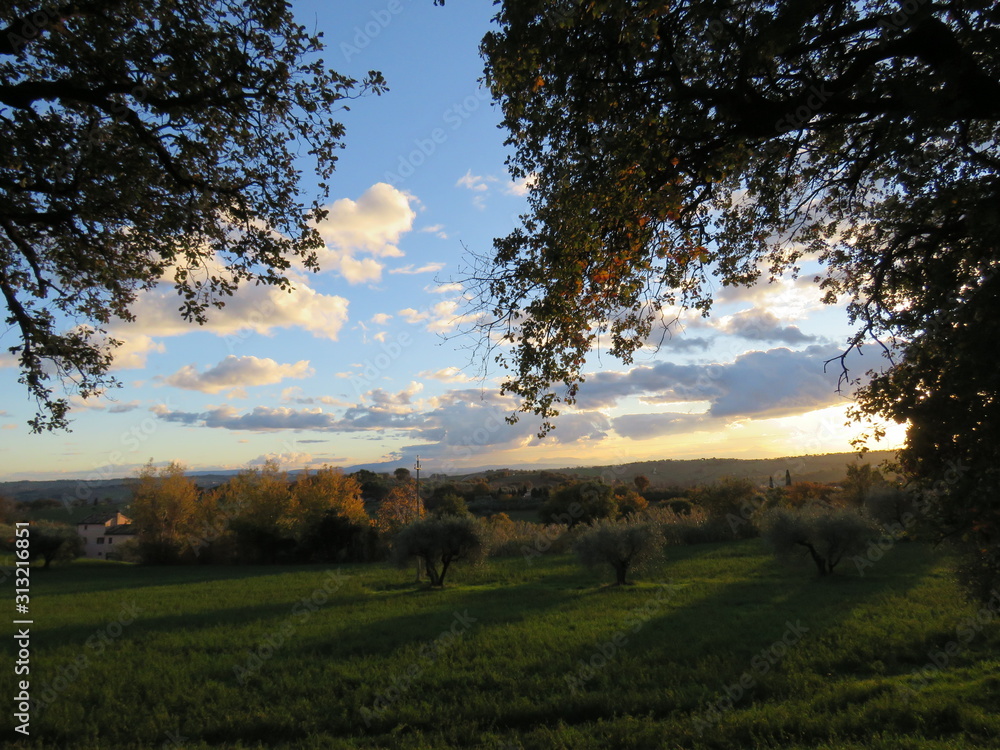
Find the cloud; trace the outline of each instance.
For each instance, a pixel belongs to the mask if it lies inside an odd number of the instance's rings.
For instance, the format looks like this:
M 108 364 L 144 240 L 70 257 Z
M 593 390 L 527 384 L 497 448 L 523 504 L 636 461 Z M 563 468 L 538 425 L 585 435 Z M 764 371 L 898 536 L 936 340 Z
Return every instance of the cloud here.
M 701 414 L 672 413 L 639 413 L 619 416 L 610 421 L 616 433 L 623 437 L 636 440 L 641 440 L 686 433 L 705 428 L 714 421 Z
M 0 429 L 7 430 L 12 430 L 17 429 L 18 425 L 13 423 L 8 423 L 1 426 Z
M 510 195 L 523 196 L 527 195 L 532 187 L 537 181 L 537 175 L 531 174 L 519 179 L 515 180 L 504 187 L 504 192 Z
M 369 322 L 378 325 L 384 325 L 394 317 L 390 314 L 384 313 L 378 313 L 373 315 Z
M 424 287 L 424 291 L 433 294 L 442 294 L 463 291 L 464 287 L 461 283 L 453 282 L 431 286 Z
M 448 383 L 466 383 L 471 382 L 475 379 L 468 376 L 455 366 L 451 366 L 435 371 L 428 370 L 418 373 L 418 377 L 433 379 Z
M 279 364 L 274 359 L 249 356 L 239 357 L 230 354 L 218 364 L 200 374 L 194 365 L 187 365 L 177 372 L 161 379 L 167 384 L 179 388 L 212 394 L 231 389 L 273 384 L 278 383 L 287 378 L 300 379 L 312 376 L 315 372 L 309 365 L 309 360 L 302 360 L 293 364 Z
M 444 230 L 444 225 L 440 224 L 436 224 L 431 226 L 423 227 L 419 231 L 423 233 L 432 233 L 439 238 L 444 239 L 449 239 L 449 235 Z
M 262 466 L 268 463 L 277 463 L 281 469 L 305 468 L 311 465 L 316 459 L 312 454 L 301 452 L 286 452 L 282 453 L 270 453 L 261 455 L 247 462 L 248 467 Z
M 722 317 L 718 322 L 717 329 L 726 334 L 737 335 L 743 338 L 754 341 L 765 341 L 790 344 L 797 344 L 815 342 L 817 337 L 806 334 L 799 328 L 793 325 L 784 325 L 774 313 L 768 310 L 759 308 L 753 308 L 731 315 Z
M 625 372 L 599 372 L 589 376 L 578 396 L 577 406 L 582 409 L 610 408 L 629 395 L 651 403 L 684 402 L 708 402 L 707 416 L 731 418 L 744 417 L 757 419 L 798 414 L 840 403 L 845 399 L 836 393 L 838 372 L 824 372 L 824 363 L 841 352 L 834 347 L 814 345 L 802 351 L 792 351 L 786 348 L 747 352 L 724 364 L 716 363 L 683 365 L 667 362 L 635 367 Z
M 111 336 L 124 342 L 116 357 L 116 369 L 144 367 L 148 353 L 164 351 L 164 345 L 155 339 L 204 332 L 227 338 L 231 345 L 236 345 L 252 333 L 268 335 L 281 328 L 296 328 L 307 331 L 317 338 L 335 340 L 348 319 L 348 300 L 339 296 L 322 294 L 311 288 L 304 277 L 292 272 L 293 290 L 287 291 L 267 285 L 242 285 L 232 297 L 226 298 L 224 308 L 208 310 L 208 321 L 203 325 L 185 322 L 178 312 L 179 298 L 171 283 L 161 282 L 152 289 L 140 293 L 132 307 L 136 321 L 116 323 L 108 330 Z
M 401 267 L 388 270 L 390 274 L 401 274 L 412 275 L 426 273 L 433 273 L 439 271 L 444 268 L 446 264 L 442 262 L 431 262 L 419 267 L 415 267 L 411 264 Z
M 415 197 L 385 183 L 377 183 L 364 192 L 356 201 L 347 198 L 341 199 L 326 207 L 328 216 L 315 226 L 327 247 L 318 254 L 321 269 L 334 269 L 351 284 L 379 281 L 384 265 L 374 258 L 403 257 L 403 252 L 396 246 L 401 236 L 412 229 L 416 214 L 411 205 Z M 361 252 L 373 257 L 356 258 Z
M 487 192 L 489 188 L 489 183 L 498 181 L 496 177 L 490 176 L 473 175 L 471 169 L 455 183 L 455 187 L 463 187 L 475 192 Z

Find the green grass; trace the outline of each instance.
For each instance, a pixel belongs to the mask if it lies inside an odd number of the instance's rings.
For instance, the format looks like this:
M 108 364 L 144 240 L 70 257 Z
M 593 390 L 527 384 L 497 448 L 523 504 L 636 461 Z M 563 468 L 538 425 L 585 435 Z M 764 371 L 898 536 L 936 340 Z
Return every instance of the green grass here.
M 413 585 L 412 573 L 378 565 L 343 566 L 338 580 L 319 567 L 149 568 L 89 561 L 32 574 L 32 692 L 37 699 L 81 655 L 83 668 L 32 721 L 32 737 L 11 747 L 123 750 L 127 748 L 675 748 L 938 748 L 997 747 L 1000 734 L 1000 636 L 990 624 L 921 685 L 911 675 L 956 637 L 956 626 L 976 610 L 962 602 L 944 561 L 923 544 L 898 545 L 862 578 L 849 569 L 827 581 L 774 563 L 759 540 L 672 549 L 667 563 L 630 587 L 612 588 L 565 556 L 544 557 L 529 567 L 522 558 L 495 560 L 477 569 L 455 568 L 451 587 L 432 592 Z M 754 658 L 780 640 L 790 622 L 808 630 L 763 674 L 753 673 Z M 573 691 L 567 679 L 620 632 L 620 648 Z M 714 721 L 705 721 L 710 704 L 727 708 L 724 689 L 749 671 L 753 685 Z M 233 668 L 252 666 L 251 655 L 271 636 L 272 650 L 241 686 Z M 294 609 L 297 602 L 324 587 L 332 592 L 313 614 Z M 432 645 L 452 626 L 462 634 L 433 652 Z M 129 620 L 129 607 L 137 608 L 134 621 L 117 632 L 116 617 Z M 388 706 L 366 718 L 380 697 Z

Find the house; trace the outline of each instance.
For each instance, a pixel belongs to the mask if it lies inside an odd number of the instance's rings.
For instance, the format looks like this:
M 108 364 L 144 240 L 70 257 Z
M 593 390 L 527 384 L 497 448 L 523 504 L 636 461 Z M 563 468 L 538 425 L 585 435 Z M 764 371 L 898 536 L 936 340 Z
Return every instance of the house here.
M 131 525 L 131 520 L 119 512 L 104 512 L 87 516 L 77 523 L 77 533 L 81 537 L 85 557 L 106 559 L 110 557 L 114 558 L 115 546 L 135 537 L 135 531 Z

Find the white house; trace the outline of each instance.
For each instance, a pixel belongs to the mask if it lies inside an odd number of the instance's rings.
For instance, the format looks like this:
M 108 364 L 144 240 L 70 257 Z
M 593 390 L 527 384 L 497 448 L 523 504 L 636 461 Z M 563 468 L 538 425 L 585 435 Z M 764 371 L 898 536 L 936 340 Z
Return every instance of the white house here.
M 89 515 L 77 523 L 77 531 L 82 540 L 85 557 L 107 559 L 110 553 L 114 553 L 116 545 L 135 537 L 135 532 L 131 525 L 131 520 L 119 512 L 106 512 Z

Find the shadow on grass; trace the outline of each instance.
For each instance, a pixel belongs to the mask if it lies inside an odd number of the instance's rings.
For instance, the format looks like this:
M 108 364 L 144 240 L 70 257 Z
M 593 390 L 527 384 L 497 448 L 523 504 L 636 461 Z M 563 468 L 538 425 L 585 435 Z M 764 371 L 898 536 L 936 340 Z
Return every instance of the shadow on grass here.
M 497 718 L 497 726 L 509 730 L 524 730 L 557 721 L 572 725 L 611 720 L 625 712 L 658 720 L 690 713 L 692 722 L 707 705 L 725 696 L 724 687 L 738 682 L 743 674 L 754 673 L 753 659 L 777 644 L 790 631 L 799 634 L 785 640 L 789 655 L 796 648 L 808 648 L 810 641 L 836 632 L 855 609 L 887 595 L 900 595 L 920 584 L 922 577 L 938 560 L 927 550 L 911 550 L 891 565 L 887 563 L 864 578 L 846 570 L 821 580 L 808 568 L 793 569 L 768 559 L 747 569 L 742 580 L 707 584 L 708 591 L 700 592 L 698 580 L 674 581 L 688 585 L 665 599 L 637 631 L 624 622 L 593 643 L 538 661 L 531 667 L 534 672 L 560 672 L 562 694 Z M 582 596 L 606 596 L 618 590 L 628 608 L 639 607 L 652 596 L 652 585 L 597 589 Z M 731 549 L 721 554 L 711 549 L 687 554 L 662 569 L 668 580 L 676 567 L 689 571 L 711 558 L 736 557 Z M 637 685 L 638 675 L 624 671 L 655 664 L 662 683 Z M 745 690 L 739 705 L 754 705 L 759 679 Z M 770 671 L 781 671 L 784 656 L 769 666 Z M 617 695 L 630 691 L 629 705 L 623 706 Z M 626 639 L 612 651 L 610 645 L 617 634 Z M 566 675 L 579 678 L 576 693 Z M 669 704 L 656 694 L 675 697 Z M 553 657 L 560 661 L 559 668 L 550 662 Z

